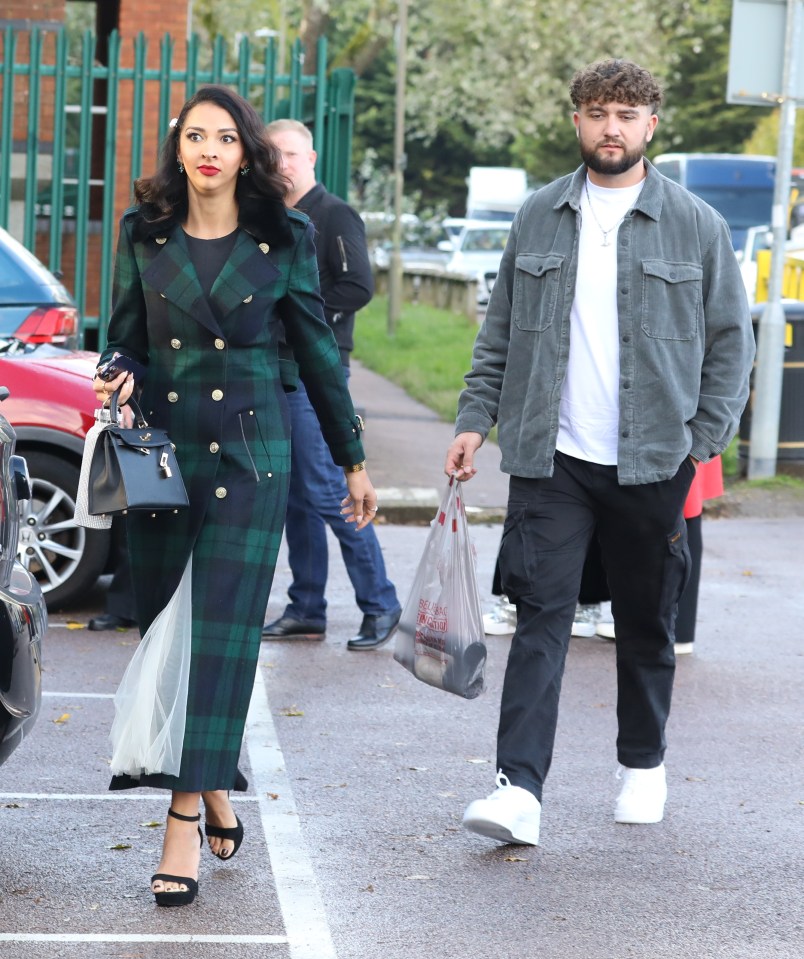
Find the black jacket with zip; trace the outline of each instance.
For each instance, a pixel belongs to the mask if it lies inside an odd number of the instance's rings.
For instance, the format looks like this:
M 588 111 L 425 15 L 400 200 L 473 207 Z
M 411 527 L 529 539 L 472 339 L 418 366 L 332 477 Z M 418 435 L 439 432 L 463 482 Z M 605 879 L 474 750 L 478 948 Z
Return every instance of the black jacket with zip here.
M 341 354 L 343 364 L 349 366 L 349 353 L 353 348 L 355 313 L 371 300 L 374 290 L 374 282 L 367 249 L 364 224 L 358 213 L 340 198 L 328 192 L 322 184 L 318 183 L 297 202 L 296 208 L 309 216 L 315 228 L 315 242 L 319 270 L 321 294 L 324 300 L 326 320 L 332 329 Z

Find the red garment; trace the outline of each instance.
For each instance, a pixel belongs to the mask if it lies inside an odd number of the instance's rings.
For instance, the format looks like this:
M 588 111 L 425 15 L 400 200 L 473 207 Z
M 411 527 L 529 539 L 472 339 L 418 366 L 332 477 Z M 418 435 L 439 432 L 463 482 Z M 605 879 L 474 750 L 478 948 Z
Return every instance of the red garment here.
M 696 474 L 689 491 L 684 508 L 684 518 L 689 519 L 701 515 L 704 501 L 714 498 L 723 494 L 724 490 L 721 457 L 717 456 L 707 462 L 698 464 Z

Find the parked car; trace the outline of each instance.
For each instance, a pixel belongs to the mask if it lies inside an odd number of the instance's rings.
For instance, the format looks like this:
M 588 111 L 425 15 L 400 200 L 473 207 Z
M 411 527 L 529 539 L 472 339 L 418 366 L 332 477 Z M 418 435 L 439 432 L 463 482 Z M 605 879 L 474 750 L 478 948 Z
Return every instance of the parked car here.
M 0 764 L 6 761 L 35 723 L 41 704 L 41 644 L 47 628 L 47 612 L 42 593 L 34 577 L 15 559 L 18 535 L 19 517 L 18 503 L 30 495 L 29 480 L 25 461 L 15 453 L 15 432 L 7 420 L 0 412 Z M 9 391 L 4 385 L 0 387 L 0 401 L 7 399 Z
M 79 328 L 79 313 L 74 302 L 66 288 L 35 256 L 3 229 L 0 230 L 0 337 L 12 336 L 27 343 L 52 343 L 72 348 L 78 346 Z
M 17 433 L 17 450 L 27 458 L 33 495 L 23 504 L 19 542 L 19 561 L 38 580 L 50 610 L 78 601 L 106 569 L 110 546 L 110 533 L 105 530 L 90 530 L 75 525 L 73 519 L 84 440 L 87 432 L 94 422 L 95 398 L 89 384 L 98 359 L 95 353 L 67 350 L 49 345 L 25 345 L 14 339 L 0 340 L 0 383 L 9 387 L 11 395 L 4 403 L 4 412 Z
M 499 266 L 511 226 L 511 222 L 483 221 L 467 221 L 457 239 L 438 244 L 447 253 L 451 245 L 452 251 L 446 266 L 447 272 L 471 276 L 477 279 L 477 301 L 482 305 L 487 303 L 499 270 Z
M 449 242 L 449 233 L 439 224 L 419 224 L 413 227 L 406 228 L 403 233 L 400 254 L 403 269 L 413 270 L 424 269 L 444 269 L 449 259 L 453 248 L 450 243 L 449 252 L 445 252 L 444 242 Z M 372 257 L 374 265 L 382 270 L 390 268 L 393 246 L 392 240 L 386 240 L 374 247 Z

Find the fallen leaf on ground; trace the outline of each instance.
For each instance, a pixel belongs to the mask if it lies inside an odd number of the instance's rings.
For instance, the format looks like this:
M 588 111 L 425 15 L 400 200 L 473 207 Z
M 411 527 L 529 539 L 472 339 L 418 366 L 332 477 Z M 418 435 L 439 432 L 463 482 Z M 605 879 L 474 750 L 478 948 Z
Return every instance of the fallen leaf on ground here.
M 123 843 L 119 843 L 108 847 L 111 850 L 125 850 L 133 848 L 130 844 Z
M 64 713 L 59 718 L 52 720 L 56 724 L 63 724 L 68 721 L 70 717 L 70 713 Z
M 489 764 L 491 760 L 480 758 L 467 758 L 465 762 L 472 764 Z
M 504 858 L 504 862 L 527 862 L 528 859 L 520 857 L 514 856 L 508 856 Z
M 291 717 L 299 717 L 304 716 L 304 711 L 300 709 L 297 706 L 293 705 L 288 707 L 285 707 L 279 710 L 280 715 Z
M 86 624 L 72 621 L 68 621 L 64 626 L 68 629 L 73 629 L 71 630 L 81 629 L 85 628 Z
M 279 794 L 270 792 L 266 794 L 269 799 L 274 800 L 278 800 L 279 798 Z
M 149 821 L 147 822 L 140 823 L 140 826 L 148 828 L 156 828 L 160 827 L 164 825 L 164 823 L 159 821 Z
M 412 771 L 428 771 L 426 767 L 422 767 L 421 767 L 412 766 L 407 768 Z

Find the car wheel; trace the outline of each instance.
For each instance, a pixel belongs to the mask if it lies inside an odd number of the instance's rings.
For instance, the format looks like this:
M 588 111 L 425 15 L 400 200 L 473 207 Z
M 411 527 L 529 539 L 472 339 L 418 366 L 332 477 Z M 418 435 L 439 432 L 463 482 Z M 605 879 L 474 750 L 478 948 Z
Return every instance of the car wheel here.
M 30 500 L 21 502 L 19 560 L 37 579 L 50 609 L 81 600 L 105 569 L 110 547 L 110 533 L 105 530 L 89 530 L 74 523 L 75 503 L 80 471 L 74 464 L 47 453 L 23 450 L 30 474 L 32 495 Z

